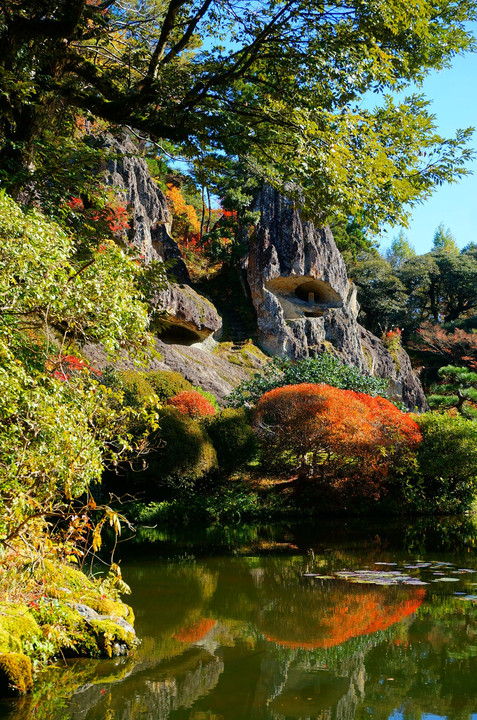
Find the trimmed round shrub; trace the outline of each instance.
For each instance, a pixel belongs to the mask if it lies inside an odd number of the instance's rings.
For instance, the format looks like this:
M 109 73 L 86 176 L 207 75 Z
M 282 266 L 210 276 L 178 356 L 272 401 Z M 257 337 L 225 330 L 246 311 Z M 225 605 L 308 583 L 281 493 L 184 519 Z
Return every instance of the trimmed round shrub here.
M 124 396 L 124 404 L 133 407 L 139 407 L 156 395 L 153 387 L 148 381 L 146 373 L 132 370 L 125 370 L 118 373 Z
M 415 493 L 413 502 L 417 509 L 424 512 L 463 512 L 471 506 L 477 491 L 477 423 L 458 415 L 454 416 L 432 412 L 414 417 L 422 433 L 422 441 L 416 452 L 417 468 L 414 480 L 411 486 Z
M 183 391 L 168 400 L 168 404 L 174 407 L 182 414 L 195 418 L 213 415 L 217 412 L 208 399 L 198 391 L 193 390 L 191 391 Z
M 180 373 L 171 371 L 151 371 L 144 374 L 147 380 L 162 403 L 164 403 L 171 398 L 183 391 L 190 391 L 194 389 L 192 384 L 183 377 Z
M 203 426 L 196 420 L 186 415 L 182 415 L 174 407 L 166 407 L 160 410 L 159 423 L 160 427 L 152 440 L 154 450 L 147 461 L 149 466 L 146 471 L 142 473 L 140 479 L 152 481 L 157 486 L 170 485 L 174 487 L 191 486 L 217 468 L 217 456 L 211 440 Z
M 219 467 L 230 470 L 240 467 L 252 459 L 257 451 L 257 440 L 248 420 L 246 412 L 242 409 L 226 408 L 213 416 L 206 421 L 207 431 L 211 438 L 218 457 Z

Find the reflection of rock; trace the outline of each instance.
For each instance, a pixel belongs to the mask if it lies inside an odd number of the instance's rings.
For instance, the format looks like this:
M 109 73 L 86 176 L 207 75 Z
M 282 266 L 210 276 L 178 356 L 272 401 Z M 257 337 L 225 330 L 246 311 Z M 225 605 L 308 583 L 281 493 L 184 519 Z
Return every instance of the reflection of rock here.
M 314 717 L 328 710 L 332 710 L 349 689 L 350 683 L 348 678 L 334 676 L 331 672 L 323 670 L 305 672 L 298 666 L 290 668 L 285 684 L 281 691 L 269 704 L 270 709 L 276 714 L 292 718 L 302 718 Z
M 344 261 L 336 246 L 329 227 L 319 228 L 304 220 L 293 204 L 270 187 L 265 186 L 256 202 L 261 215 L 249 252 L 247 273 L 253 301 L 257 314 L 259 342 L 269 354 L 293 358 L 310 357 L 328 351 L 338 355 L 343 362 L 357 367 L 363 372 L 391 378 L 391 391 L 397 399 L 402 399 L 411 408 L 424 408 L 426 404 L 420 383 L 412 372 L 409 359 L 403 350 L 396 363 L 379 339 L 361 329 L 356 320 L 358 311 L 355 286 L 348 279 Z

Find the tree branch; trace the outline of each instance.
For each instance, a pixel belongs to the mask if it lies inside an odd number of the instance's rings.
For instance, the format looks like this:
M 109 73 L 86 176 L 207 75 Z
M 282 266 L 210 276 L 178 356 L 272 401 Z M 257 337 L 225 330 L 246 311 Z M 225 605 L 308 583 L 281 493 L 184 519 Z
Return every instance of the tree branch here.
M 186 47 L 192 36 L 199 22 L 206 13 L 213 1 L 214 0 L 206 0 L 193 19 L 190 23 L 187 29 L 180 40 L 173 46 L 167 55 L 163 58 L 162 63 L 165 64 L 172 60 Z
M 186 0 L 171 0 L 163 24 L 158 42 L 151 57 L 148 69 L 147 76 L 151 81 L 155 76 L 158 65 L 163 56 L 168 40 L 173 29 L 176 17 L 181 7 L 186 4 Z

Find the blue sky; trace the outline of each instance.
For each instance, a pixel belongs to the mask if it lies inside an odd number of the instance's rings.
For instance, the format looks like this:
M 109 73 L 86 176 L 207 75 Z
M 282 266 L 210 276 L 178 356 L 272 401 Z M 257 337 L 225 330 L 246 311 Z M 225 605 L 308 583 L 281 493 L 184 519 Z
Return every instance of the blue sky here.
M 431 249 L 434 232 L 441 222 L 452 231 L 459 247 L 463 247 L 472 241 L 477 242 L 477 157 L 469 167 L 475 173 L 454 184 L 447 184 L 437 189 L 429 200 L 414 208 L 409 228 L 403 228 L 404 233 L 419 254 Z M 452 136 L 456 129 L 477 125 L 477 53 L 455 58 L 451 68 L 438 72 L 433 72 L 424 83 L 421 91 L 432 101 L 431 110 L 436 116 L 438 131 L 445 136 Z M 387 229 L 378 240 L 382 250 L 389 246 L 392 240 L 399 233 L 400 227 Z M 471 147 L 477 148 L 477 130 L 471 141 Z

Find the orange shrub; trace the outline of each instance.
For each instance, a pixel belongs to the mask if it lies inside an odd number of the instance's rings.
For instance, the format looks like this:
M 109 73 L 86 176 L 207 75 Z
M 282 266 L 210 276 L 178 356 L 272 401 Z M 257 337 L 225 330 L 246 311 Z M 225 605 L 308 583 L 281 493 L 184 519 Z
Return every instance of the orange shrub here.
M 199 417 L 213 415 L 216 411 L 212 404 L 200 393 L 196 391 L 183 391 L 168 400 L 168 404 L 173 406 L 182 414 L 187 415 L 190 417 Z
M 301 384 L 278 388 L 265 393 L 257 404 L 254 425 L 265 461 L 272 466 L 298 471 L 300 475 L 310 477 L 338 490 L 352 489 L 353 493 L 378 498 L 383 492 L 385 479 L 391 467 L 402 460 L 421 440 L 420 429 L 411 416 L 402 412 L 386 399 L 320 384 Z

